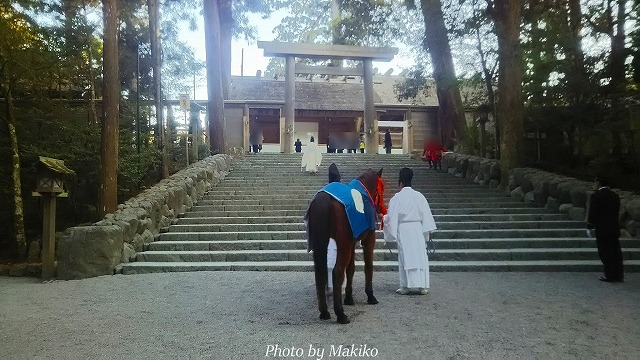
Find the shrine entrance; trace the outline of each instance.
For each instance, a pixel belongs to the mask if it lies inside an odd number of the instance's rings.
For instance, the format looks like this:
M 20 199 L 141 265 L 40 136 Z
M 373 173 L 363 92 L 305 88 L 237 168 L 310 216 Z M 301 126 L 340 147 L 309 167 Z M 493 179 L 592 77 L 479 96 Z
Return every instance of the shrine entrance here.
M 380 133 L 378 127 L 378 120 L 374 103 L 373 74 L 372 61 L 391 61 L 397 53 L 399 49 L 384 47 L 363 47 L 340 45 L 309 44 L 270 42 L 258 41 L 258 47 L 264 49 L 264 56 L 284 57 L 286 61 L 284 95 L 284 105 L 279 121 L 280 152 L 287 153 L 294 153 L 294 140 L 301 137 L 310 137 L 310 134 L 315 134 L 324 141 L 315 140 L 320 143 L 326 142 L 325 138 L 331 131 L 364 132 L 365 149 L 366 153 L 378 153 Z M 328 76 L 361 77 L 364 90 L 363 103 L 363 115 L 357 114 L 353 117 L 337 111 L 323 116 L 311 116 L 302 109 L 296 110 L 296 74 L 323 75 Z M 318 60 L 338 59 L 359 61 L 362 63 L 356 68 L 347 68 L 324 66 L 311 66 L 303 64 L 296 64 L 295 58 Z M 296 116 L 300 117 L 301 129 L 295 130 Z M 324 127 L 321 118 L 326 118 Z

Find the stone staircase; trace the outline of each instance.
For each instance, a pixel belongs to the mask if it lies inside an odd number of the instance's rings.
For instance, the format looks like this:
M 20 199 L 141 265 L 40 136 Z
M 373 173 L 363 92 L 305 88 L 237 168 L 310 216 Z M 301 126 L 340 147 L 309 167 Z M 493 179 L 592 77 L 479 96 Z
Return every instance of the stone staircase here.
M 564 214 L 553 214 L 449 174 L 428 169 L 422 161 L 411 160 L 401 155 L 325 154 L 318 175 L 311 175 L 300 171 L 301 155 L 257 154 L 235 163 L 231 174 L 217 187 L 213 189 L 188 212 L 162 233 L 137 256 L 136 262 L 125 264 L 121 271 L 125 274 L 182 271 L 246 270 L 261 271 L 313 271 L 312 255 L 306 251 L 305 231 L 302 219 L 310 199 L 327 181 L 328 166 L 333 162 L 337 164 L 345 183 L 369 168 L 384 168 L 383 177 L 386 184 L 386 203 L 395 192 L 399 168 L 407 166 L 414 170 L 414 189 L 421 191 L 429 201 L 439 229 L 433 234 L 436 252 L 430 256 L 430 271 L 602 271 L 594 240 L 587 238 L 583 222 L 571 220 Z M 379 231 L 374 263 L 376 271 L 397 271 L 397 251 L 385 247 Z M 625 262 L 625 271 L 640 271 L 640 240 L 622 239 Z M 362 252 L 357 250 L 356 267 L 362 269 Z

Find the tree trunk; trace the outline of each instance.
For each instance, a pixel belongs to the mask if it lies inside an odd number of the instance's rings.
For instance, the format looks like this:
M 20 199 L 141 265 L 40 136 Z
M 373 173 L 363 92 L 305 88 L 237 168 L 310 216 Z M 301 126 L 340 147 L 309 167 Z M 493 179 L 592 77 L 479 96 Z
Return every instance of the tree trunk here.
M 93 66 L 94 55 L 93 50 L 92 43 L 91 39 L 87 39 L 87 41 L 85 44 L 88 58 L 87 61 L 87 80 L 89 87 L 89 100 L 89 124 L 94 125 L 98 125 L 98 119 L 96 103 L 96 75 Z M 83 16 L 87 19 L 87 7 L 86 0 L 83 0 L 82 3 Z
M 568 96 L 572 117 L 572 122 L 569 126 L 569 147 L 571 151 L 569 155 L 573 160 L 576 156 L 575 141 L 575 130 L 578 122 L 583 121 L 584 115 L 585 94 L 588 89 L 588 77 L 585 68 L 584 61 L 584 54 L 582 46 L 582 12 L 580 0 L 567 0 L 569 32 L 570 36 L 566 43 L 566 48 L 567 58 L 569 62 L 570 76 L 568 76 Z
M 229 97 L 229 88 L 231 81 L 231 51 L 232 35 L 234 23 L 232 5 L 232 0 L 219 0 L 219 12 L 221 31 L 221 41 L 220 48 L 223 94 L 223 99 L 227 100 Z
M 497 111 L 501 126 L 502 141 L 501 146 L 501 188 L 508 188 L 509 170 L 523 165 L 524 161 L 523 144 L 523 108 L 522 93 L 523 67 L 522 50 L 520 44 L 521 15 L 523 4 L 523 0 L 496 0 L 491 2 L 489 10 L 493 17 L 496 27 L 498 41 L 499 77 Z
M 454 67 L 448 36 L 443 17 L 441 0 L 421 0 L 421 6 L 424 18 L 425 28 L 425 48 L 430 54 L 438 99 L 442 141 L 445 147 L 453 150 L 457 139 L 459 145 L 465 142 L 466 124 L 465 116 Z M 462 147 L 472 148 L 466 144 Z
M 571 86 L 574 93 L 573 105 L 578 105 L 583 103 L 584 99 L 583 97 L 584 89 L 587 86 L 586 75 L 584 64 L 584 55 L 582 47 L 582 13 L 580 0 L 568 0 L 570 34 L 570 39 L 567 44 L 568 49 L 567 50 L 568 56 L 571 62 L 570 66 L 574 75 L 568 80 L 573 82 Z
M 204 0 L 205 34 L 207 79 L 207 89 L 208 93 L 207 112 L 209 127 L 209 133 L 210 151 L 214 154 L 225 152 L 224 137 L 224 108 L 222 63 L 221 52 L 221 26 L 218 3 L 216 0 Z
M 159 25 L 160 20 L 159 7 L 159 0 L 147 0 L 149 23 L 151 50 L 153 77 L 154 101 L 156 110 L 156 141 L 162 153 L 162 177 L 166 179 L 169 175 L 169 161 L 167 143 L 168 143 L 166 133 L 164 121 L 162 90 L 161 81 L 161 66 L 162 62 L 161 53 L 160 30 Z
M 626 4 L 628 0 L 617 0 L 618 6 L 616 20 L 610 25 L 615 26 L 616 33 L 611 37 L 611 55 L 610 60 L 611 82 L 614 87 L 614 92 L 619 92 L 624 91 L 624 85 L 626 81 L 625 62 L 626 58 L 625 45 Z
M 611 96 L 612 103 L 611 112 L 613 143 L 613 154 L 619 157 L 622 153 L 621 126 L 624 119 L 622 118 L 623 110 L 622 98 L 624 95 L 626 84 L 626 74 L 625 67 L 626 55 L 625 42 L 626 6 L 627 0 L 617 0 L 618 6 L 616 20 L 611 23 L 611 52 L 610 56 Z M 615 26 L 615 36 L 613 32 Z
M 19 154 L 18 137 L 17 137 L 15 112 L 11 89 L 7 88 L 4 92 L 6 104 L 6 110 L 8 129 L 11 144 L 12 166 L 13 193 L 14 201 L 14 231 L 16 240 L 18 255 L 20 259 L 25 259 L 27 251 L 27 246 L 24 222 L 24 211 L 21 180 L 21 166 Z
M 117 209 L 117 183 L 118 149 L 119 104 L 120 94 L 120 84 L 118 60 L 118 15 L 117 0 L 103 0 L 104 35 L 103 66 L 103 106 L 101 150 L 100 193 L 99 217 L 103 217 L 107 214 L 113 212 Z
M 495 126 L 495 143 L 496 145 L 494 157 L 499 160 L 500 156 L 500 137 L 499 120 L 497 115 L 496 106 L 495 91 L 493 85 L 493 79 L 495 72 L 495 67 L 492 69 L 489 68 L 486 54 L 484 50 L 481 33 L 479 29 L 475 29 L 476 33 L 477 47 L 481 62 L 484 81 L 487 93 L 487 98 L 491 111 Z M 486 151 L 486 144 L 482 147 L 482 151 Z M 484 130 L 484 123 L 483 125 L 483 132 Z

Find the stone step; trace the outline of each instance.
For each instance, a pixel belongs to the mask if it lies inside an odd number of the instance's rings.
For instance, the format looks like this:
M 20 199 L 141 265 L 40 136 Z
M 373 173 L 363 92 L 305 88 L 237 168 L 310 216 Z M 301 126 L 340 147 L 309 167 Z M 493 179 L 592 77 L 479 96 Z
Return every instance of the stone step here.
M 557 260 L 598 260 L 598 251 L 593 248 L 563 248 L 559 249 L 553 248 L 531 249 L 516 248 L 512 249 L 440 249 L 429 255 L 429 259 L 435 261 L 508 261 Z M 137 254 L 137 260 L 144 262 L 244 262 L 275 261 L 313 261 L 312 254 L 304 250 L 239 250 L 235 251 L 148 251 Z M 397 261 L 397 250 L 377 249 L 374 252 L 374 262 L 381 261 Z M 624 260 L 640 260 L 640 248 L 623 249 Z M 363 261 L 363 254 L 361 249 L 355 251 L 356 260 Z
M 590 238 L 531 238 L 509 239 L 494 238 L 482 239 L 438 239 L 435 243 L 438 252 L 443 249 L 488 249 L 537 248 L 587 248 L 596 249 L 595 239 Z M 302 239 L 297 240 L 255 240 L 207 241 L 158 241 L 147 244 L 146 250 L 155 251 L 223 251 L 246 250 L 307 250 L 307 241 Z M 640 242 L 634 239 L 621 239 L 621 246 L 625 248 L 640 248 Z M 396 242 L 385 245 L 382 240 L 377 240 L 376 249 L 396 248 Z
M 461 239 L 498 238 L 521 238 L 554 237 L 560 238 L 567 237 L 584 237 L 586 232 L 584 228 L 577 229 L 502 229 L 480 230 L 468 230 L 464 231 L 454 230 L 437 230 L 432 235 L 433 240 L 442 239 Z M 306 232 L 302 231 L 271 231 L 249 232 L 235 232 L 169 232 L 159 234 L 158 240 L 165 241 L 205 241 L 228 240 L 285 240 L 306 239 Z M 375 236 L 379 239 L 383 239 L 382 231 L 377 231 Z
M 183 218 L 194 217 L 246 217 L 259 215 L 270 216 L 296 216 L 300 218 L 304 216 L 306 209 L 300 210 L 276 210 L 262 211 L 258 213 L 248 210 L 233 211 L 215 210 L 207 210 L 195 205 L 193 210 L 182 215 Z M 468 208 L 432 209 L 433 216 L 444 215 L 457 215 L 494 214 L 510 214 L 517 215 L 540 214 L 547 214 L 547 210 L 540 208 L 523 207 L 521 208 Z M 210 206 L 206 208 L 214 208 Z
M 247 173 L 230 173 L 224 181 L 247 182 L 258 180 L 265 181 L 284 180 L 309 185 L 328 180 L 328 172 L 321 171 L 316 174 L 296 173 L 292 170 L 279 173 L 274 173 L 267 169 L 258 170 L 264 172 L 263 174 Z M 451 185 L 469 184 L 473 182 L 469 179 L 454 177 L 448 174 L 442 173 L 414 173 L 414 175 L 412 183 L 421 185 L 426 184 L 439 184 L 440 186 Z M 397 184 L 398 178 L 398 173 L 382 175 L 383 182 L 391 184 Z M 359 177 L 362 173 L 347 174 L 341 173 L 342 183 L 347 183 Z
M 598 260 L 561 260 L 557 261 L 433 261 L 429 263 L 430 272 L 477 272 L 481 271 L 498 272 L 602 272 L 602 263 Z M 300 271 L 313 272 L 313 265 L 312 261 L 274 261 L 270 262 L 136 262 L 124 264 L 120 271 L 124 274 L 136 274 L 168 272 L 219 271 Z M 397 272 L 398 267 L 397 262 L 391 261 L 374 262 L 374 272 L 387 271 Z M 625 262 L 625 272 L 640 272 L 640 261 L 635 260 Z M 356 271 L 363 271 L 364 263 L 356 260 Z M 313 281 L 312 274 L 309 281 Z
M 238 194 L 234 195 L 218 194 L 208 194 L 201 200 L 210 201 L 252 201 L 275 200 L 303 199 L 307 200 L 312 198 L 317 192 L 318 191 L 298 192 L 290 192 L 274 194 Z M 425 197 L 430 201 L 436 201 L 440 199 L 477 199 L 481 198 L 486 200 L 494 198 L 503 199 L 512 199 L 506 195 L 491 193 L 453 193 L 435 192 L 433 193 L 425 193 Z M 385 197 L 390 198 L 392 197 L 394 193 L 387 193 Z
M 260 180 L 264 181 L 285 180 L 290 180 L 293 182 L 300 182 L 306 184 L 314 184 L 318 182 L 327 181 L 328 177 L 328 170 L 319 170 L 317 174 L 300 173 L 299 170 L 284 170 L 280 172 L 273 172 L 268 169 L 254 169 L 253 172 L 230 172 L 224 180 L 235 181 L 249 181 Z M 473 182 L 469 179 L 454 177 L 447 173 L 419 172 L 414 172 L 413 183 L 417 184 L 434 183 L 441 183 L 441 185 L 455 185 Z M 350 173 L 341 172 L 342 182 L 346 183 L 358 178 L 364 172 Z M 399 171 L 392 174 L 383 174 L 382 178 L 385 183 L 397 184 Z
M 286 198 L 265 198 L 246 200 L 207 200 L 205 199 L 198 201 L 198 205 L 205 206 L 209 205 L 222 206 L 229 206 L 227 205 L 239 206 L 274 205 L 289 205 L 294 206 L 303 205 L 307 206 L 312 198 Z M 451 198 L 435 197 L 433 198 L 427 198 L 427 199 L 432 207 L 436 207 L 436 204 L 446 203 L 451 204 L 454 200 L 456 205 L 467 204 L 479 204 L 483 205 L 487 202 L 502 204 L 511 204 L 515 203 L 519 204 L 523 204 L 519 199 L 507 197 L 495 198 L 460 197 L 453 199 Z
M 314 193 L 318 191 L 328 183 L 324 180 L 316 183 L 306 185 L 292 184 L 281 185 L 284 183 L 274 184 L 270 186 L 264 186 L 260 184 L 253 186 L 248 186 L 245 183 L 240 186 L 236 184 L 222 182 L 219 186 L 209 191 L 206 195 L 277 195 L 278 193 L 273 190 L 286 189 L 292 193 L 305 194 Z M 442 186 L 437 186 L 428 184 L 414 185 L 411 187 L 418 192 L 441 192 L 449 194 L 459 194 L 462 196 L 478 193 L 485 194 L 493 194 L 499 196 L 510 196 L 507 193 L 491 190 L 487 187 L 475 185 L 471 188 L 469 184 L 465 184 Z M 397 184 L 395 183 L 386 183 L 385 192 L 394 193 L 398 192 Z
M 275 216 L 253 217 L 211 217 L 203 216 L 199 217 L 191 216 L 186 216 L 178 220 L 178 224 L 186 225 L 189 224 L 263 224 L 286 223 L 297 223 L 302 224 L 302 212 L 299 216 Z M 567 220 L 567 216 L 563 214 L 532 214 L 514 215 L 510 214 L 492 215 L 486 215 L 482 214 L 474 215 L 466 215 L 434 215 L 435 223 L 446 222 L 483 221 L 554 221 Z M 189 213 L 186 215 L 194 215 Z
M 425 162 L 413 160 L 404 155 L 342 154 L 325 154 L 317 175 L 300 171 L 301 154 L 257 154 L 234 162 L 232 171 L 223 182 L 211 190 L 187 213 L 182 215 L 139 254 L 136 262 L 123 265 L 122 272 L 128 274 L 149 272 L 222 270 L 285 271 L 309 271 L 313 269 L 302 218 L 310 200 L 327 182 L 327 168 L 333 161 L 337 164 L 345 181 L 355 178 L 368 168 L 384 168 L 383 177 L 387 185 L 385 195 L 386 201 L 397 192 L 397 175 L 400 168 L 407 166 L 414 170 L 413 188 L 423 193 L 429 201 L 439 228 L 433 235 L 436 252 L 430 256 L 430 271 L 602 271 L 594 239 L 587 238 L 583 222 L 571 221 L 565 214 L 551 214 L 541 208 L 535 208 L 508 195 L 451 175 L 447 172 L 428 169 Z M 382 232 L 378 230 L 374 266 L 376 271 L 397 271 L 396 243 L 387 248 L 382 240 Z M 623 239 L 625 271 L 640 271 L 640 241 Z M 362 272 L 362 249 L 357 249 L 356 256 L 358 270 Z
M 243 170 L 231 170 L 228 176 L 231 178 L 238 178 L 251 179 L 260 178 L 271 179 L 275 177 L 283 178 L 287 177 L 298 179 L 314 180 L 319 179 L 325 179 L 328 174 L 328 168 L 319 168 L 317 174 L 311 174 L 296 168 L 291 167 L 287 168 L 280 168 L 276 170 L 269 167 L 263 168 L 256 167 L 251 169 Z M 418 168 L 414 168 L 414 180 L 435 179 L 445 179 L 452 182 L 468 182 L 471 180 L 452 176 L 446 172 L 427 170 L 422 170 Z M 367 171 L 363 168 L 352 171 L 340 171 L 343 181 L 357 178 Z M 385 180 L 397 180 L 401 167 L 394 168 L 387 168 L 381 177 Z
M 207 199 L 218 199 L 219 197 L 242 196 L 274 196 L 273 189 L 253 188 L 242 188 L 234 190 L 221 186 L 210 190 L 204 198 Z M 461 196 L 466 196 L 478 194 L 485 196 L 493 195 L 498 197 L 507 196 L 506 194 L 494 192 L 484 188 L 472 189 L 474 188 L 463 187 L 448 191 L 440 189 L 427 190 L 414 187 L 415 190 L 428 194 L 428 191 L 442 193 L 448 195 L 458 194 Z M 308 188 L 310 189 L 294 190 L 288 190 L 286 194 L 294 194 L 299 195 L 312 196 L 322 188 Z M 384 191 L 387 193 L 393 194 L 397 191 L 394 189 L 388 189 Z
M 583 222 L 567 220 L 562 220 L 558 221 L 470 221 L 448 222 L 437 222 L 438 230 L 466 231 L 471 230 L 508 229 L 554 229 L 577 228 L 587 225 Z M 305 231 L 306 229 L 303 223 L 276 223 L 242 224 L 217 224 L 202 223 L 198 224 L 179 224 L 169 226 L 168 232 L 252 232 L 275 231 Z
M 245 205 L 237 204 L 223 205 L 219 204 L 205 205 L 196 205 L 192 207 L 192 211 L 252 211 L 256 214 L 262 214 L 263 211 L 282 210 L 306 210 L 308 206 L 308 202 L 300 202 L 300 203 L 272 205 L 274 204 L 258 205 Z M 454 209 L 462 207 L 467 208 L 485 208 L 489 207 L 502 208 L 529 208 L 528 204 L 521 202 L 501 202 L 494 201 L 492 202 L 478 202 L 472 203 L 468 202 L 462 203 L 453 203 L 449 202 L 445 203 L 433 202 L 429 204 L 432 210 L 447 209 Z

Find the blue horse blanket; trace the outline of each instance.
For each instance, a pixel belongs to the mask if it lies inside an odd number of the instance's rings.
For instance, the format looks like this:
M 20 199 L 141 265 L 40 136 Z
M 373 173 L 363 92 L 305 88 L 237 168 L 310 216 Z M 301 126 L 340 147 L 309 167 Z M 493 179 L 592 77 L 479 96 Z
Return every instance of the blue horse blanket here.
M 358 238 L 361 234 L 367 230 L 376 230 L 377 226 L 374 203 L 366 190 L 359 180 L 353 179 L 348 185 L 338 182 L 334 182 L 327 185 L 320 190 L 332 196 L 337 201 L 341 203 L 345 208 L 346 214 L 349 220 L 354 238 Z

